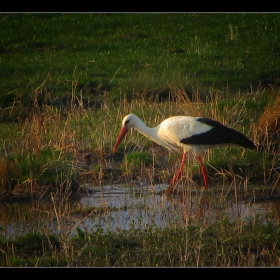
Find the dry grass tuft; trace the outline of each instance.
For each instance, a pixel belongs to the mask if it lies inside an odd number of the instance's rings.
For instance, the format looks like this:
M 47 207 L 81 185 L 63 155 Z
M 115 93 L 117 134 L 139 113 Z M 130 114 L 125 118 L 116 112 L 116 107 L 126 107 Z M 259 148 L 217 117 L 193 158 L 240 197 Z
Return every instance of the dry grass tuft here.
M 199 95 L 197 92 L 193 93 L 191 97 L 188 94 L 183 87 L 172 86 L 174 85 L 170 86 L 170 92 L 173 99 L 178 107 L 178 113 L 179 115 L 183 113 L 186 115 L 193 116 L 203 116 L 204 114 L 205 106 L 204 102 L 200 99 Z
M 259 146 L 261 150 L 266 150 L 270 152 L 271 153 L 279 153 L 280 149 L 279 143 L 280 139 L 280 94 L 277 95 L 275 101 L 272 105 L 268 105 L 263 113 L 259 118 L 257 126 L 257 129 L 259 137 Z

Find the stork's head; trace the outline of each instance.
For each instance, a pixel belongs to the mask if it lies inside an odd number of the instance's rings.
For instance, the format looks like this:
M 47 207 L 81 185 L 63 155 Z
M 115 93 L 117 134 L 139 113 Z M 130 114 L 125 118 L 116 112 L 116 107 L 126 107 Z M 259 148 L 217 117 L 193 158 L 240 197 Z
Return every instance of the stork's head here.
M 122 121 L 122 127 L 120 131 L 115 145 L 113 150 L 113 154 L 117 149 L 117 148 L 121 142 L 125 135 L 132 126 L 133 128 L 139 119 L 136 115 L 132 114 L 128 114 L 130 115 L 125 116 Z

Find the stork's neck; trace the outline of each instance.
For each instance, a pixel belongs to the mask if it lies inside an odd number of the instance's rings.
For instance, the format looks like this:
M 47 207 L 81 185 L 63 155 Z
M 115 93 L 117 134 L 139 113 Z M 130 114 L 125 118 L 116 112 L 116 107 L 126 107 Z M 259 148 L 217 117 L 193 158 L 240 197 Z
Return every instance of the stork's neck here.
M 158 137 L 157 135 L 158 127 L 150 127 L 146 126 L 138 117 L 138 119 L 135 123 L 134 128 L 138 130 L 139 132 L 151 140 L 158 142 Z
M 134 118 L 134 123 L 133 127 L 149 139 L 166 148 L 170 150 L 171 151 L 177 151 L 180 145 L 179 146 L 175 139 L 170 138 L 164 129 L 161 132 L 159 137 L 159 131 L 161 127 L 162 123 L 155 127 L 147 127 L 137 116 L 135 120 Z

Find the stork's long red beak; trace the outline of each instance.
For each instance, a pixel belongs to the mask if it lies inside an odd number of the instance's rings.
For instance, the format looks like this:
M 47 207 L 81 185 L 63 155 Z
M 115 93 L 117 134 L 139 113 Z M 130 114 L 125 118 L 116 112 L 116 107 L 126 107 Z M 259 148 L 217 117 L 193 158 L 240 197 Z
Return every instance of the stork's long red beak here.
M 124 137 L 128 130 L 125 126 L 123 126 L 119 134 L 115 145 L 113 151 L 114 154 L 115 152 L 117 149 L 117 148 Z

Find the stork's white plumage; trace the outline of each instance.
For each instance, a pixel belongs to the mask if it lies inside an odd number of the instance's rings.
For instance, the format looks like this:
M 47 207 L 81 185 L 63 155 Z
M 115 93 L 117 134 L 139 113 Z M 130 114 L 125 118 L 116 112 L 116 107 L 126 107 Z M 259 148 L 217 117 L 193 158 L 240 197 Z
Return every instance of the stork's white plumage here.
M 219 146 L 233 144 L 239 145 L 251 149 L 255 149 L 256 147 L 253 142 L 243 134 L 235 130 L 225 126 L 219 122 L 209 118 L 186 116 L 174 116 L 166 119 L 154 128 L 148 127 L 134 114 L 130 114 L 125 116 L 122 122 L 122 127 L 113 150 L 115 152 L 120 143 L 130 128 L 133 127 L 146 137 L 171 151 L 183 151 L 181 163 L 178 170 L 171 181 L 167 190 L 168 193 L 173 192 L 173 186 L 182 173 L 187 153 L 193 151 L 202 168 L 202 173 L 204 181 L 205 189 L 208 189 L 208 183 L 206 169 L 200 156 L 200 152 L 212 148 Z

